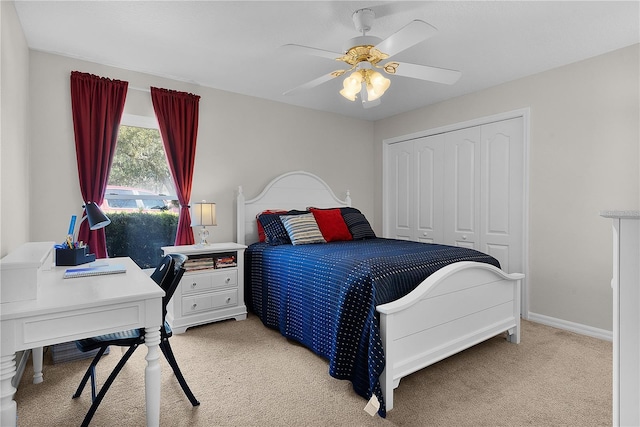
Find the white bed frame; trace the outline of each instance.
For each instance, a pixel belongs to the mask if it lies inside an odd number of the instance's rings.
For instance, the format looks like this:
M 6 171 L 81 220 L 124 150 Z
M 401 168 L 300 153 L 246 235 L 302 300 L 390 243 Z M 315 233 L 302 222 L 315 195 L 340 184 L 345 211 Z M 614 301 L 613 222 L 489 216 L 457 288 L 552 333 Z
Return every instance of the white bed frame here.
M 501 333 L 507 332 L 507 340 L 513 343 L 520 343 L 520 291 L 523 274 L 507 274 L 490 264 L 471 262 L 457 262 L 441 269 L 427 278 L 412 292 L 400 299 L 377 307 L 380 317 L 381 338 L 384 346 L 386 365 L 380 379 L 387 412 L 393 408 L 393 390 L 398 387 L 401 378 Z M 351 206 L 351 201 L 348 190 L 345 200 L 340 200 L 322 179 L 308 172 L 298 171 L 284 174 L 271 181 L 258 196 L 246 201 L 240 186 L 237 198 L 237 242 L 248 245 L 257 241 L 256 214 L 267 209 L 305 209 L 310 206 L 322 208 Z

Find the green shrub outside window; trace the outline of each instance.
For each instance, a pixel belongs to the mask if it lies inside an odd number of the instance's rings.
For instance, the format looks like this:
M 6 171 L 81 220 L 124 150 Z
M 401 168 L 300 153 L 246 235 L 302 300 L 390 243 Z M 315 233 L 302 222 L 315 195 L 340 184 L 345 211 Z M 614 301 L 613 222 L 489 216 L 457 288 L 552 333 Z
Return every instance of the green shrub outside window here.
M 171 212 L 152 213 L 148 212 L 115 212 L 107 214 L 111 220 L 106 237 L 107 252 L 110 258 L 127 256 L 133 259 L 140 268 L 155 268 L 161 260 L 163 255 L 161 246 L 174 246 L 179 214 Z

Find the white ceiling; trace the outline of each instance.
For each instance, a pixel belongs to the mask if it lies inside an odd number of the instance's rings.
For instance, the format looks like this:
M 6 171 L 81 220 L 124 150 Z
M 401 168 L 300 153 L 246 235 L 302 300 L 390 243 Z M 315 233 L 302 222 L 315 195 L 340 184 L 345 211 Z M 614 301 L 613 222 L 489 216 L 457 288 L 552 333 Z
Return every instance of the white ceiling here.
M 586 1 L 550 2 L 490 1 L 407 1 L 367 2 L 357 1 L 29 1 L 15 1 L 17 12 L 30 48 L 228 91 L 368 120 L 377 120 L 601 54 L 640 42 L 640 1 Z M 339 68 L 340 63 L 314 56 L 286 54 L 277 48 L 292 43 L 334 51 L 343 51 L 348 40 L 359 35 L 353 25 L 352 12 L 365 7 L 373 9 L 377 17 L 369 35 L 386 38 L 416 18 L 425 21 L 439 29 L 435 36 L 396 55 L 394 60 L 460 70 L 463 76 L 455 85 L 449 86 L 391 75 L 391 86 L 377 107 L 365 110 L 359 102 L 350 102 L 338 94 L 343 82 L 338 78 L 299 94 L 284 96 L 283 92 Z

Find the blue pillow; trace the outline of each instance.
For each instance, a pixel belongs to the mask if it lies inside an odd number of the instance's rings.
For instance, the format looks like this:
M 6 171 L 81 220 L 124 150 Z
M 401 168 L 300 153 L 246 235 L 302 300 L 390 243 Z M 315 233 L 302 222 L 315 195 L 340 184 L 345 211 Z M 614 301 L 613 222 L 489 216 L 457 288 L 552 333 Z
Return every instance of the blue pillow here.
M 292 244 L 286 229 L 280 219 L 280 214 L 263 214 L 258 216 L 258 220 L 264 229 L 265 237 L 265 241 L 271 245 Z M 305 211 L 291 210 L 286 213 L 286 215 L 299 215 L 309 213 Z
M 370 224 L 366 218 L 358 209 L 350 207 L 342 207 L 340 209 L 345 222 L 352 235 L 354 240 L 368 239 L 377 237 Z

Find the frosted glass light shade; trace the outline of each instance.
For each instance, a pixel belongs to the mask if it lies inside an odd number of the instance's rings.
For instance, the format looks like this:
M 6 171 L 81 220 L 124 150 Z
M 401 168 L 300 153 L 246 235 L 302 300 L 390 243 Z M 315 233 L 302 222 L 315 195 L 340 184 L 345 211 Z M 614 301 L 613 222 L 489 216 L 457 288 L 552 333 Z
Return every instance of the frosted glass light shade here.
M 375 71 L 370 74 L 369 79 L 367 86 L 368 101 L 372 101 L 381 97 L 390 86 L 390 80 L 386 78 L 381 74 Z
M 351 101 L 355 101 L 355 97 L 360 91 L 362 83 L 363 77 L 359 71 L 355 71 L 343 81 L 343 89 L 339 92 L 342 96 Z

